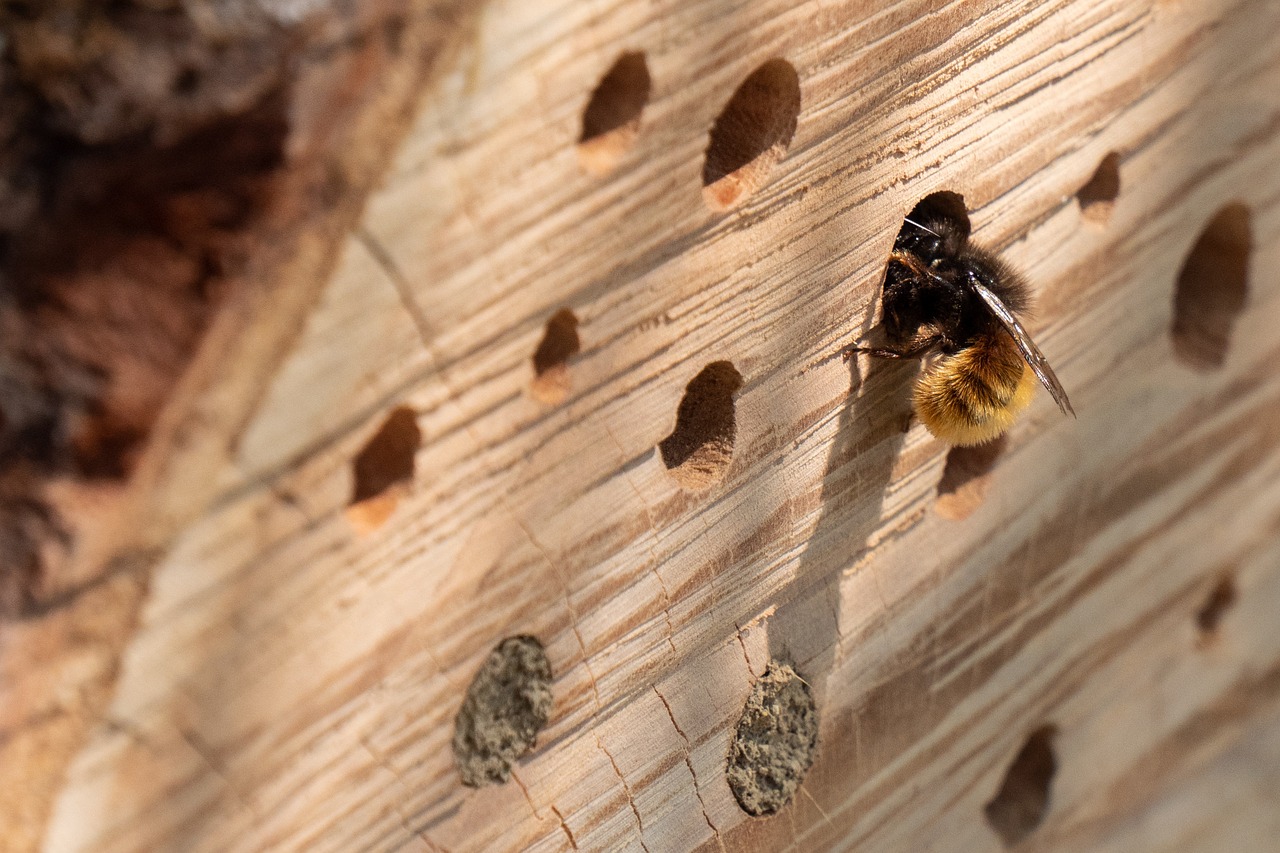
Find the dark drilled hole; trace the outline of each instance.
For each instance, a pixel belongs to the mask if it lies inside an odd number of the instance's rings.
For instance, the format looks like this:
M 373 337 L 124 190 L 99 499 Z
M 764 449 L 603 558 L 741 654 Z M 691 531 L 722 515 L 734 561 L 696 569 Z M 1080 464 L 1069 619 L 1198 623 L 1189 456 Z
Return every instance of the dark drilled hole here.
M 391 515 L 403 494 L 413 482 L 415 470 L 415 455 L 422 441 L 415 411 L 406 407 L 400 407 L 391 413 L 357 456 L 353 464 L 353 494 L 347 514 L 352 523 L 364 533 L 381 526 Z
M 1049 808 L 1051 783 L 1058 767 L 1052 742 L 1057 732 L 1056 727 L 1048 725 L 1038 729 L 1029 736 L 1012 763 L 997 794 L 985 807 L 985 814 L 989 824 L 1007 846 L 1012 847 L 1030 835 L 1043 821 Z
M 1183 364 L 1198 370 L 1209 370 L 1221 367 L 1225 361 L 1235 320 L 1244 307 L 1248 291 L 1248 270 L 1252 244 L 1250 212 L 1243 204 L 1233 203 L 1221 209 L 1210 222 L 1190 252 L 1179 275 L 1175 291 L 1172 341 L 1175 354 Z
M 577 330 L 579 320 L 571 310 L 563 308 L 548 320 L 543 337 L 532 358 L 534 377 L 530 390 L 535 399 L 550 405 L 558 404 L 566 398 L 570 390 L 569 360 L 580 352 L 580 342 Z
M 1236 602 L 1238 595 L 1234 577 L 1228 575 L 1221 578 L 1215 585 L 1196 614 L 1196 623 L 1204 639 L 1211 639 L 1216 636 L 1223 618 Z
M 546 723 L 552 707 L 552 671 L 542 645 L 535 637 L 522 635 L 504 639 L 492 651 L 470 685 L 456 719 L 452 746 L 456 765 L 463 783 L 469 786 L 504 783 L 508 780 L 513 763 L 533 748 L 538 733 Z
M 772 662 L 765 673 L 753 686 L 735 730 L 728 759 L 726 773 L 729 786 L 742 809 L 753 816 L 773 815 L 789 802 L 811 767 L 817 747 L 818 719 L 815 702 L 808 684 L 786 663 Z
M 949 450 L 943 474 L 938 486 L 935 508 L 940 516 L 953 520 L 963 520 L 973 513 L 984 501 L 990 484 L 991 473 L 1006 446 L 1006 438 L 1002 436 L 994 441 L 979 445 L 963 447 L 957 446 Z
M 641 115 L 650 95 L 651 81 L 644 54 L 640 52 L 629 52 L 621 55 L 594 90 L 583 115 L 582 129 L 578 149 L 581 163 L 586 170 L 594 174 L 603 174 L 613 169 L 634 143 L 639 134 Z
M 1098 227 L 1104 226 L 1110 219 L 1121 188 L 1119 167 L 1120 159 L 1118 152 L 1110 152 L 1101 161 L 1090 180 L 1078 191 L 1077 198 L 1084 221 L 1088 224 Z
M 678 408 L 675 430 L 658 444 L 663 463 L 682 487 L 688 489 L 705 489 L 723 477 L 731 461 L 736 431 L 734 395 L 742 385 L 742 377 L 729 361 L 717 361 L 706 366 L 688 385 Z
M 722 111 L 712 128 L 703 171 L 704 200 L 711 209 L 721 211 L 732 208 L 765 183 L 771 169 L 784 156 L 796 129 L 801 100 L 799 77 L 793 66 L 779 57 L 764 63 L 742 82 Z
M 933 222 L 944 221 L 952 225 L 948 233 L 957 233 L 960 238 L 967 239 L 971 231 L 971 224 L 963 195 L 951 191 L 943 190 L 929 194 L 919 201 L 912 209 L 900 229 L 899 236 L 907 234 L 921 225 L 927 226 Z

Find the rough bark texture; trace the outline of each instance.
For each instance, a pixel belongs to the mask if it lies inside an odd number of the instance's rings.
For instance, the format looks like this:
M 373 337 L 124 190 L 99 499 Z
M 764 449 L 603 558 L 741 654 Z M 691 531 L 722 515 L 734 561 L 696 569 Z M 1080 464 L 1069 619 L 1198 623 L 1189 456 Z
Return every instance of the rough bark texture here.
M 1 433 L 0 814 L 8 848 L 58 851 L 492 849 L 1253 850 L 1280 836 L 1273 794 L 1280 781 L 1280 336 L 1280 8 L 1268 0 L 898 0 L 482 3 L 5 3 L 0 161 Z M 951 452 L 909 417 L 917 365 L 841 360 L 841 349 L 874 323 L 880 275 L 904 215 L 937 190 L 1032 283 L 1039 307 L 1027 324 L 1069 391 L 1080 419 L 1064 419 L 1043 393 L 997 448 Z M 551 708 L 529 751 L 513 739 L 507 782 L 470 788 L 452 749 L 472 681 L 503 638 L 527 636 L 545 649 Z M 743 812 L 727 772 L 739 728 L 808 743 L 807 729 L 770 725 L 750 702 L 785 662 L 808 689 L 818 726 L 811 768 L 758 818 Z
M 110 3 L 6 3 L 0 15 L 0 451 L 0 774 L 5 850 L 36 846 L 68 761 L 90 726 L 100 722 L 124 645 L 133 630 L 156 557 L 183 520 L 197 514 L 216 490 L 205 459 L 225 458 L 236 431 L 270 379 L 270 365 L 297 332 L 333 261 L 337 233 L 350 227 L 429 71 L 450 39 L 465 32 L 446 3 L 292 3 L 273 0 L 186 0 Z M 185 478 L 157 474 L 171 464 L 187 469 Z M 197 411 L 210 403 L 219 407 L 215 418 Z

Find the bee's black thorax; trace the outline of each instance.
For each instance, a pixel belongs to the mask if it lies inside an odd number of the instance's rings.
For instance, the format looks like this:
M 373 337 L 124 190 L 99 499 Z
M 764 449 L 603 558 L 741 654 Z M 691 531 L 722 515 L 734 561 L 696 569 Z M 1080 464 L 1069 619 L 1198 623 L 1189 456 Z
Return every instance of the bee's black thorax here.
M 946 353 L 958 352 L 979 336 L 993 333 L 1001 327 L 971 285 L 983 284 L 1015 312 L 1025 312 L 1029 304 L 1029 294 L 1020 276 L 991 253 L 967 243 L 967 236 L 947 220 L 930 220 L 915 227 L 907 226 L 899 234 L 885 272 L 882 302 L 882 318 L 887 337 L 892 344 L 901 345 L 916 338 L 927 325 L 937 332 L 939 349 Z

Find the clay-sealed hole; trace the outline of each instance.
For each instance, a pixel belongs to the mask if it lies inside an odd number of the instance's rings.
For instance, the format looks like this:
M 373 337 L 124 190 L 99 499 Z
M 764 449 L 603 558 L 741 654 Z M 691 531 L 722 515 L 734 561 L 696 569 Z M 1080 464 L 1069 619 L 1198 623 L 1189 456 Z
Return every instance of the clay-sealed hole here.
M 935 508 L 938 515 L 951 520 L 962 520 L 970 516 L 984 501 L 990 484 L 991 473 L 1006 445 L 1005 435 L 993 441 L 979 445 L 963 447 L 958 445 L 949 451 L 943 473 L 938 486 Z
M 707 488 L 722 479 L 731 461 L 736 431 L 734 395 L 742 386 L 742 377 L 730 361 L 717 361 L 706 366 L 688 385 L 678 408 L 675 430 L 659 443 L 659 451 L 664 464 L 683 488 L 694 490 Z
M 542 645 L 534 636 L 521 635 L 504 639 L 492 651 L 472 682 L 456 719 L 452 747 L 457 768 L 463 784 L 474 787 L 486 784 L 500 784 L 508 781 L 513 763 L 532 749 L 538 733 L 546 723 L 552 706 L 551 668 Z
M 754 685 L 738 722 L 730 748 L 726 773 L 729 786 L 742 809 L 753 816 L 773 815 L 789 802 L 812 765 L 817 745 L 818 720 L 815 702 L 808 684 L 787 664 L 774 661 Z
M 422 440 L 414 411 L 402 406 L 391 413 L 357 456 L 353 465 L 354 480 L 352 498 L 346 512 L 349 521 L 361 533 L 372 532 L 386 522 L 411 486 L 414 478 L 415 456 Z
M 720 114 L 712 128 L 703 171 L 704 201 L 711 210 L 720 211 L 731 209 L 764 184 L 770 171 L 785 154 L 796 129 L 801 100 L 798 74 L 790 63 L 779 57 L 765 62 L 742 82 Z
M 1120 190 L 1119 153 L 1112 151 L 1103 158 L 1092 177 L 1076 194 L 1084 223 L 1099 228 L 1106 225 L 1112 215 Z
M 1196 614 L 1196 622 L 1203 640 L 1208 641 L 1216 637 L 1222 620 L 1236 602 L 1238 597 L 1235 581 L 1230 574 L 1219 579 Z
M 559 404 L 569 395 L 570 387 L 569 360 L 580 352 L 580 342 L 577 330 L 579 320 L 572 311 L 566 308 L 560 310 L 548 320 L 543 337 L 532 358 L 534 377 L 530 387 L 530 394 L 540 402 L 550 405 Z
M 1058 767 L 1052 742 L 1057 732 L 1056 726 L 1048 725 L 1038 729 L 1030 735 L 1012 763 L 997 794 L 985 807 L 985 814 L 989 824 L 1008 847 L 1013 847 L 1029 835 L 1042 823 L 1050 805 L 1050 785 Z
M 1252 244 L 1250 212 L 1243 204 L 1233 203 L 1221 209 L 1208 225 L 1188 255 L 1177 281 L 1174 302 L 1174 318 L 1171 332 L 1174 354 L 1184 365 L 1199 370 L 1211 370 L 1222 366 L 1226 358 L 1231 333 L 1236 317 L 1244 309 L 1248 288 L 1248 269 Z
M 578 145 L 578 153 L 582 167 L 591 174 L 602 175 L 612 170 L 636 141 L 640 127 L 641 115 L 650 95 L 651 81 L 644 54 L 640 52 L 628 52 L 622 54 L 601 80 L 593 92 L 583 115 L 582 131 Z

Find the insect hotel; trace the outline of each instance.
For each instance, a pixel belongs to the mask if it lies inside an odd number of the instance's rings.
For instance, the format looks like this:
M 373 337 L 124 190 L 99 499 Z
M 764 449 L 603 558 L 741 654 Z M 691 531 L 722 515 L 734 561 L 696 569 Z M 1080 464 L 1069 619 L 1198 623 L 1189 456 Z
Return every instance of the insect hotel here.
M 0 766 L 0 847 L 9 851 L 1096 851 L 1265 851 L 1280 839 L 1280 272 L 1280 5 L 1265 0 L 703 0 L 668 2 L 56 0 L 5 3 L 0 19 Z

